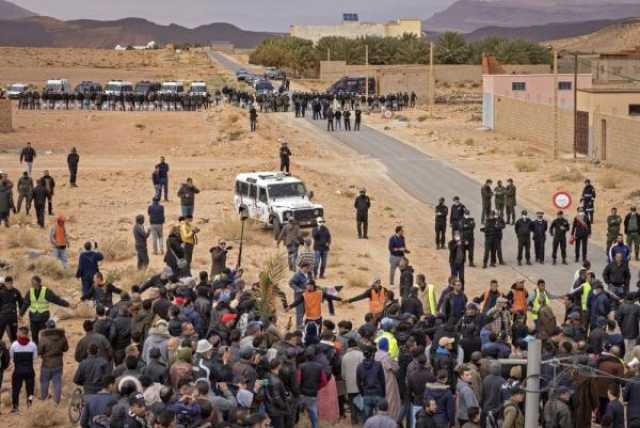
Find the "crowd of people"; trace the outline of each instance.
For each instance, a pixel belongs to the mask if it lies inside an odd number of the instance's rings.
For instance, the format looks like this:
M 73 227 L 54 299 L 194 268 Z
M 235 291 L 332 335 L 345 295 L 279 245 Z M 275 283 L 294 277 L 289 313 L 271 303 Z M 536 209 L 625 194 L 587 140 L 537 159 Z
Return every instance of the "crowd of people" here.
M 17 108 L 24 110 L 38 110 L 45 109 L 50 110 L 61 109 L 68 110 L 73 109 L 107 111 L 195 111 L 206 110 L 212 105 L 219 105 L 223 98 L 222 92 L 218 90 L 211 94 L 207 93 L 193 93 L 189 92 L 177 93 L 162 93 L 151 91 L 144 93 L 137 93 L 131 92 L 118 94 L 101 91 L 93 91 L 89 93 L 77 92 L 73 93 L 53 94 L 41 93 L 37 90 L 28 90 L 20 95 L 17 100 Z
M 544 263 L 546 232 L 553 237 L 553 262 L 558 250 L 565 265 L 567 234 L 575 241 L 577 272 L 566 280 L 567 293 L 551 294 L 543 278 L 528 290 L 523 279 L 504 285 L 493 279 L 480 294 L 465 290 L 464 265 L 474 266 L 475 221 L 457 196 L 449 207 L 442 197 L 435 209 L 436 248 L 448 248 L 451 273 L 448 283 L 437 287 L 426 273 L 416 273 L 410 262 L 410 246 L 402 225 L 388 239 L 389 276 L 386 288 L 381 278 L 373 278 L 370 285 L 359 291 L 322 283 L 330 267 L 328 255 L 337 239 L 321 217 L 307 237 L 293 219 L 284 224 L 275 244 L 286 246 L 291 297 L 275 286 L 265 295 L 265 278 L 250 284 L 242 267 L 228 264 L 230 246 L 222 239 L 209 249 L 211 270 L 194 272 L 191 265 L 198 247 L 198 229 L 193 223 L 199 187 L 189 178 L 179 185 L 180 217 L 164 237 L 164 203 L 169 200 L 170 165 L 162 157 L 151 175 L 155 193 L 146 215 L 137 215 L 132 230 L 139 269 L 148 273 L 140 284 L 114 284 L 100 271 L 103 258 L 97 242 L 86 242 L 78 258 L 76 274 L 84 303 L 92 306 L 95 315 L 83 321 L 84 335 L 72 351 L 63 324 L 52 317 L 51 306 L 75 306 L 38 275 L 31 276 L 29 289 L 21 295 L 10 276 L 0 279 L 0 377 L 10 371 L 12 412 L 22 413 L 21 392 L 25 386 L 27 409 L 34 401 L 36 371 L 39 366 L 39 399 L 61 403 L 65 355 L 73 351 L 76 363 L 72 382 L 83 390 L 82 428 L 200 427 L 292 428 L 308 417 L 312 428 L 343 419 L 366 428 L 498 428 L 523 428 L 525 423 L 526 363 L 528 348 L 534 339 L 542 342 L 540 425 L 546 428 L 590 427 L 593 421 L 607 428 L 640 427 L 640 293 L 630 289 L 632 246 L 637 260 L 640 228 L 635 207 L 622 219 L 613 208 L 607 220 L 607 265 L 602 273 L 593 271 L 586 252 L 594 214 L 595 188 L 587 179 L 572 227 L 560 211 L 549 228 L 542 212 L 530 220 L 526 211 L 516 220 L 516 188 L 513 180 L 484 183 L 480 192 L 482 207 L 481 230 L 485 235 L 484 267 L 504 264 L 501 245 L 503 228 L 511 224 L 516 232 L 519 264 L 530 263 L 530 244 L 533 239 L 536 263 Z M 42 228 L 46 201 L 51 215 L 55 183 L 46 170 L 34 188 L 32 178 L 38 153 L 30 143 L 21 151 L 19 160 L 25 170 L 15 187 L 4 173 L 0 179 L 0 218 L 8 227 L 10 214 L 33 205 Z M 70 239 L 61 215 L 48 232 L 53 255 L 67 268 Z M 367 240 L 371 199 L 363 188 L 353 202 L 357 236 Z M 67 159 L 71 184 L 75 187 L 80 155 L 73 149 Z M 162 257 L 164 268 L 150 272 L 147 245 L 151 237 L 154 255 Z M 284 141 L 279 150 L 282 171 L 289 173 L 291 152 Z M 364 309 L 364 316 L 352 320 L 338 314 L 349 304 Z M 317 119 L 329 119 L 332 108 L 319 110 Z M 554 301 L 563 303 L 565 313 L 551 308 Z M 13 204 L 14 186 L 18 193 L 18 205 Z M 448 227 L 453 238 L 445 243 Z M 11 345 L 3 342 L 5 331 Z

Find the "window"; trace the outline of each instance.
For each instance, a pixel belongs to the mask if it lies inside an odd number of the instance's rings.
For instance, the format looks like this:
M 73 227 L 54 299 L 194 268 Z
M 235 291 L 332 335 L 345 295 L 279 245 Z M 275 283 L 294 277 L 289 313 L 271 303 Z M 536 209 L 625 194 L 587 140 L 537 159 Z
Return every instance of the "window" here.
M 629 107 L 629 115 L 632 116 L 640 116 L 640 104 L 630 104 Z
M 260 202 L 267 203 L 267 199 L 266 190 L 263 188 L 259 188 L 259 198 Z
M 572 86 L 573 86 L 571 81 L 560 81 L 558 84 L 558 89 L 561 90 L 572 90 Z
M 247 183 L 239 181 L 237 181 L 236 184 L 236 192 L 237 194 L 245 196 L 248 195 L 249 186 Z
M 526 83 L 524 82 L 512 82 L 512 91 L 526 91 Z
M 257 188 L 255 184 L 251 184 L 249 188 L 249 197 L 255 199 L 257 198 Z

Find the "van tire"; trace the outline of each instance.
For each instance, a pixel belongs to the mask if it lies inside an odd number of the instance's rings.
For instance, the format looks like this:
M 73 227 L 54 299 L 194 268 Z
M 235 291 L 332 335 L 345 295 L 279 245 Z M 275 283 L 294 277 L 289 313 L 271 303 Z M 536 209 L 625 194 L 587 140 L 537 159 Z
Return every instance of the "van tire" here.
M 279 219 L 276 216 L 273 220 L 273 234 L 274 240 L 277 240 L 280 234 L 282 227 L 282 226 Z

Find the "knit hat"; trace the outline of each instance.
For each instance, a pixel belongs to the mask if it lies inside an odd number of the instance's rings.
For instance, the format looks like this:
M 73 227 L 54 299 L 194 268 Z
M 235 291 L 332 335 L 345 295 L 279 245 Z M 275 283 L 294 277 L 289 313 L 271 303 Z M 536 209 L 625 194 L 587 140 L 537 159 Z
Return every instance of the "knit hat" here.
M 192 349 L 188 347 L 182 347 L 177 349 L 176 355 L 176 359 L 177 361 L 181 361 L 191 363 L 192 355 Z

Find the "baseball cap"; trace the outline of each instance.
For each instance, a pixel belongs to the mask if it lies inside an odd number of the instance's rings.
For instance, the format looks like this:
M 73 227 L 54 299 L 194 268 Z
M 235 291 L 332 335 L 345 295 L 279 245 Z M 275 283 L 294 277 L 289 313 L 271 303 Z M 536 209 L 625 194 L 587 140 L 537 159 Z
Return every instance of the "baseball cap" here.
M 455 343 L 455 339 L 447 337 L 443 337 L 441 338 L 440 338 L 438 343 L 440 347 L 444 347 L 448 345 L 453 345 L 451 344 Z
M 144 396 L 143 394 L 138 392 L 139 393 L 133 393 L 129 398 L 129 405 L 140 405 L 145 406 L 145 401 Z

